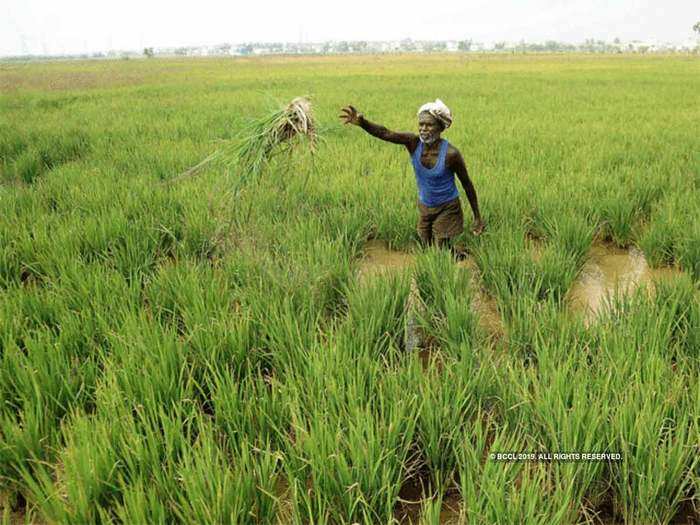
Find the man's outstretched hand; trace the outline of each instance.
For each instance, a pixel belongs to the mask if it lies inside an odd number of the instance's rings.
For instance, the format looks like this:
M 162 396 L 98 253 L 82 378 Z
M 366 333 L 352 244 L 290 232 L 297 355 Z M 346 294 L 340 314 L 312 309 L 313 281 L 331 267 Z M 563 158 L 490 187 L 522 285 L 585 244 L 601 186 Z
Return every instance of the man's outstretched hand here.
M 343 114 L 339 115 L 339 118 L 346 124 L 359 125 L 362 114 L 357 111 L 353 106 L 349 105 L 344 108 L 342 108 Z
M 475 220 L 472 226 L 472 232 L 475 236 L 479 236 L 483 231 L 485 227 L 483 220 L 479 218 Z

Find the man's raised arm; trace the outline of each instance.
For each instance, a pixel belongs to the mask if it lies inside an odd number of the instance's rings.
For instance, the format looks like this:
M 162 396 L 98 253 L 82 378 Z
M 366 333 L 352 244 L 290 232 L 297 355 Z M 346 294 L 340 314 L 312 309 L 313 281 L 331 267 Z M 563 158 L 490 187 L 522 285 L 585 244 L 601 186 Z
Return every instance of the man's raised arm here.
M 418 135 L 407 132 L 398 132 L 392 131 L 383 126 L 373 123 L 368 120 L 352 106 L 348 106 L 341 110 L 345 113 L 339 116 L 346 124 L 351 124 L 359 126 L 372 136 L 391 143 L 404 145 L 411 153 L 414 151 L 418 141 Z

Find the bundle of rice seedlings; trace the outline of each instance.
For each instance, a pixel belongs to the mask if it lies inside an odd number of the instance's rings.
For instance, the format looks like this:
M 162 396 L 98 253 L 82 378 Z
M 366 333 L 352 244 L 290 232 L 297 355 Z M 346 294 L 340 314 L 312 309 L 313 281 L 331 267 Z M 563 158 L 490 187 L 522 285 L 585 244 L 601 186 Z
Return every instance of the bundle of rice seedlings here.
M 229 160 L 237 163 L 245 173 L 258 174 L 276 152 L 293 149 L 300 141 L 295 139 L 307 138 L 311 152 L 315 151 L 317 140 L 317 128 L 314 118 L 310 101 L 304 97 L 297 97 L 284 108 L 269 115 L 253 122 L 245 131 L 245 138 L 237 146 L 234 151 L 235 156 Z
M 242 183 L 250 177 L 259 175 L 263 169 L 277 153 L 290 152 L 302 143 L 306 143 L 312 153 L 315 153 L 318 140 L 318 127 L 313 112 L 311 101 L 306 97 L 297 97 L 287 105 L 266 115 L 252 121 L 237 137 L 230 141 L 224 141 L 219 149 L 196 165 L 170 181 L 198 173 L 205 166 L 214 161 L 221 161 L 228 167 L 238 167 Z

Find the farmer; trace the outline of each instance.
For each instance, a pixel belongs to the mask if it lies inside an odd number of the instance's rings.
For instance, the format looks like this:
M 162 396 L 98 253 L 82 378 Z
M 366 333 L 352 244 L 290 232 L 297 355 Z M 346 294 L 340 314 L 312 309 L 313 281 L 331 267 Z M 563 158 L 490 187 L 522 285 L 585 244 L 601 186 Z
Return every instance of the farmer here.
M 483 231 L 484 225 L 479 212 L 476 192 L 470 179 L 462 156 L 458 150 L 441 137 L 441 133 L 452 124 L 451 110 L 438 98 L 436 101 L 424 104 L 418 111 L 418 135 L 408 132 L 395 132 L 369 121 L 351 105 L 342 109 L 343 113 L 340 117 L 345 123 L 359 126 L 373 136 L 392 143 L 404 145 L 411 155 L 418 188 L 418 202 L 419 216 L 417 231 L 423 245 L 428 246 L 434 243 L 441 247 L 449 248 L 455 253 L 452 244 L 453 239 L 463 232 L 463 215 L 455 179 L 455 174 L 460 181 L 469 201 L 474 217 L 472 233 L 477 236 Z

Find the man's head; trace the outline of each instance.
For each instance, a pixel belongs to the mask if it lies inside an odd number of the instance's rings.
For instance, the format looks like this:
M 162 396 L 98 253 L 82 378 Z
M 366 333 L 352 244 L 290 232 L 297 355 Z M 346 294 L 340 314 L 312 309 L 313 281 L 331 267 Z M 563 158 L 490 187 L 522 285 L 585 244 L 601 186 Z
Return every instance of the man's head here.
M 439 140 L 441 132 L 445 129 L 444 125 L 436 118 L 427 111 L 422 111 L 418 116 L 419 137 L 422 142 L 428 145 L 432 144 Z
M 421 141 L 427 144 L 431 144 L 440 138 L 440 133 L 449 127 L 452 122 L 452 115 L 449 109 L 440 99 L 436 99 L 435 102 L 429 102 L 420 107 L 417 114 L 419 123 L 419 134 Z

